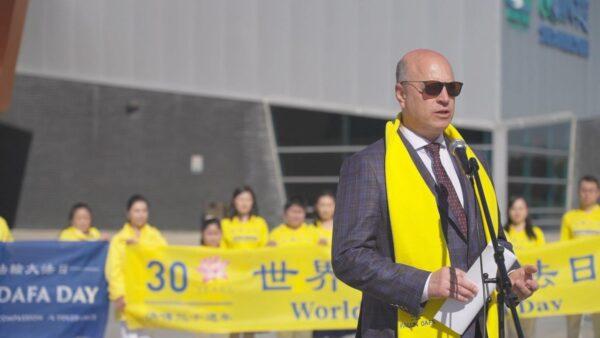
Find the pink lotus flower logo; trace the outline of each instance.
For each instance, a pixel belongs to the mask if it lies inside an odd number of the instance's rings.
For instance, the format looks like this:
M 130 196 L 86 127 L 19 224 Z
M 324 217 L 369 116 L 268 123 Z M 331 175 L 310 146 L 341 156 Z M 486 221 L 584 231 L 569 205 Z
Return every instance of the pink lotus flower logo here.
M 227 267 L 230 262 L 223 260 L 217 256 L 209 257 L 201 260 L 200 264 L 196 270 L 203 275 L 203 283 L 207 283 L 213 280 L 227 280 Z

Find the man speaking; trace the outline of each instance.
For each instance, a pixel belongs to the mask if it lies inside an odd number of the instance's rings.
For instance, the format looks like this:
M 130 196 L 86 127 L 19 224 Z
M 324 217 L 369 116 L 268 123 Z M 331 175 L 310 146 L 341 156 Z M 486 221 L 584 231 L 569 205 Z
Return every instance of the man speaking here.
M 414 50 L 404 55 L 397 65 L 395 95 L 403 111 L 396 120 L 387 124 L 384 138 L 369 146 L 346 160 L 341 168 L 334 222 L 332 264 L 338 279 L 363 292 L 357 337 L 441 338 L 460 336 L 432 319 L 446 297 L 466 302 L 480 292 L 475 283 L 467 278 L 465 272 L 475 262 L 489 240 L 489 234 L 482 227 L 482 215 L 472 187 L 447 147 L 454 139 L 463 139 L 451 123 L 454 114 L 456 97 L 461 93 L 462 83 L 455 80 L 451 66 L 444 56 L 432 50 Z M 487 319 L 482 310 L 461 337 L 482 337 L 486 325 L 488 337 L 497 337 L 497 311 L 493 300 L 487 304 Z M 537 271 L 534 266 L 524 266 L 509 272 L 515 294 L 521 299 L 528 298 L 538 287 L 532 275 Z M 500 244 L 511 249 L 501 229 L 495 192 L 489 175 L 481 165 L 480 174 Z

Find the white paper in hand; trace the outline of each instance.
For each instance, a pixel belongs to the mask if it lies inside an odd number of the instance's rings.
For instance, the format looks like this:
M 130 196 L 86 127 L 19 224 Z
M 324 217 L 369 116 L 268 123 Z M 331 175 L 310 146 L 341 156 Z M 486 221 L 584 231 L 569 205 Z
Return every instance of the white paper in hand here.
M 493 257 L 494 253 L 491 243 L 486 247 L 481 256 L 472 266 L 467 273 L 467 277 L 477 285 L 479 291 L 475 297 L 468 303 L 464 303 L 454 299 L 447 299 L 435 316 L 434 319 L 446 326 L 455 332 L 462 335 L 483 306 L 484 304 L 484 294 L 489 296 L 496 287 L 495 283 L 482 286 L 480 258 L 483 262 L 483 272 L 488 274 L 489 278 L 495 278 L 497 273 L 497 266 Z M 508 270 L 516 260 L 516 256 L 508 250 L 504 250 L 505 265 Z M 487 288 L 484 293 L 484 287 Z

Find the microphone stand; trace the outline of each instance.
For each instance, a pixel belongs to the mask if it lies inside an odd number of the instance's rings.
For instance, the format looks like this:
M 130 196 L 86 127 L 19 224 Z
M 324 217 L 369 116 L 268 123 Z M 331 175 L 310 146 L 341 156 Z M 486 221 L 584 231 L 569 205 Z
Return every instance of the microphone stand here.
M 479 174 L 479 165 L 476 159 L 472 157 L 468 161 L 468 168 L 464 168 L 474 190 L 477 190 L 480 204 L 483 210 L 494 251 L 494 258 L 498 268 L 498 274 L 496 278 L 489 278 L 488 274 L 483 274 L 483 282 L 489 284 L 498 284 L 498 294 L 497 298 L 498 308 L 499 330 L 499 338 L 504 338 L 505 334 L 504 321 L 505 323 L 504 308 L 505 304 L 511 311 L 518 338 L 524 338 L 523 332 L 516 307 L 517 305 L 517 298 L 513 293 L 511 287 L 512 285 L 505 265 L 504 252 L 505 248 L 499 245 L 492 221 Z

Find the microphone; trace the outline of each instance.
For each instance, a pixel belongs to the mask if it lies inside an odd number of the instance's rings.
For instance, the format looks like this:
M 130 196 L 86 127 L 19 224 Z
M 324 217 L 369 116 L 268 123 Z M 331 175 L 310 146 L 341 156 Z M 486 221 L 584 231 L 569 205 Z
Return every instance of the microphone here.
M 463 172 L 467 176 L 472 176 L 472 169 L 466 154 L 466 143 L 462 140 L 453 140 L 449 146 L 451 154 L 457 159 Z

